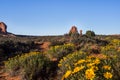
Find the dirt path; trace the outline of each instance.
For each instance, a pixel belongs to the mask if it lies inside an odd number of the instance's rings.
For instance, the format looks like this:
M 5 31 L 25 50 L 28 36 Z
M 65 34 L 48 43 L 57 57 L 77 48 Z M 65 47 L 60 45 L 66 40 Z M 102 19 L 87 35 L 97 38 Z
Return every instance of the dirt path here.
M 21 80 L 20 76 L 11 77 L 9 74 L 10 73 L 5 72 L 4 65 L 5 64 L 0 64 L 0 80 Z
M 40 47 L 45 51 L 49 49 L 50 43 L 51 42 L 44 42 Z
M 8 75 L 4 72 L 4 66 L 2 65 L 0 65 L 0 80 L 6 80 L 6 76 Z
M 6 73 L 4 69 L 4 65 L 0 65 L 0 80 L 21 80 L 20 76 L 16 76 L 12 77 L 7 73 Z M 41 51 L 45 51 L 49 49 L 50 42 L 46 42 L 42 43 L 43 44 L 38 46 L 43 50 Z

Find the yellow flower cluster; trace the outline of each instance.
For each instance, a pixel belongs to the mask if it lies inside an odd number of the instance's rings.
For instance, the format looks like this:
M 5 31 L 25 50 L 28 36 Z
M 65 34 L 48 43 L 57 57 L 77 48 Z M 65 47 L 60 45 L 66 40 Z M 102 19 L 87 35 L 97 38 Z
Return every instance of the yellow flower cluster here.
M 65 78 L 67 78 L 70 74 L 71 76 L 72 71 L 68 70 L 63 77 L 62 80 Z
M 111 77 L 113 76 L 110 72 L 106 72 L 105 74 L 104 72 L 104 77 L 107 79 L 113 78 Z
M 109 44 L 107 46 L 103 47 L 100 48 L 104 51 L 116 50 L 117 52 L 117 50 L 120 51 L 119 48 L 120 44 L 120 40 L 118 39 L 115 39 L 111 40 Z
M 78 72 L 83 69 L 84 69 L 84 66 L 79 66 L 81 67 L 75 67 L 72 73 L 74 74 L 74 73 Z
M 99 64 L 100 62 L 100 61 L 97 57 L 94 61 L 95 64 Z
M 65 75 L 64 73 L 62 80 L 67 79 L 72 79 L 70 78 L 77 80 L 75 79 L 88 80 L 92 80 L 100 78 L 101 80 L 108 79 L 112 79 L 113 75 L 112 77 L 113 73 L 111 73 L 112 69 L 111 65 L 110 67 L 111 63 L 110 58 L 107 58 L 109 57 L 103 54 L 103 56 L 106 58 L 101 58 L 91 55 L 87 55 L 87 53 L 85 57 L 84 52 L 76 52 L 71 54 L 70 54 L 65 57 L 62 59 L 60 61 L 58 66 L 64 71 L 65 71 Z M 100 77 L 103 76 L 105 77 Z
M 97 66 L 93 66 L 90 68 L 94 71 L 97 71 L 98 69 L 98 67 Z
M 73 71 L 70 70 L 66 71 L 67 72 L 63 75 L 62 80 L 64 80 L 64 79 L 69 77 L 69 76 L 78 72 L 83 69 L 84 69 L 84 66 L 79 66 L 81 67 L 75 67 Z
M 118 39 L 114 39 L 111 41 L 111 45 L 112 44 L 116 46 L 119 46 L 120 44 L 120 40 Z
M 85 62 L 85 60 L 83 59 L 79 60 L 78 61 L 78 62 L 73 65 L 77 65 Z
M 85 75 L 86 79 L 94 79 L 95 75 L 95 74 L 93 70 L 94 69 L 88 69 L 85 71 Z
M 66 49 L 72 47 L 70 48 L 74 48 L 74 44 L 70 43 L 62 45 L 53 46 L 49 49 L 52 50 L 56 50 L 61 48 Z
M 102 67 L 106 70 L 110 70 L 111 68 L 111 66 L 107 65 L 106 65 Z
M 96 64 L 94 63 L 88 63 L 87 66 L 88 68 L 94 66 Z
M 22 59 L 35 55 L 39 54 L 43 54 L 39 52 L 31 52 L 29 53 L 25 53 L 21 55 L 18 55 L 13 58 L 9 58 L 8 60 L 16 59 L 16 61 L 19 57 L 22 61 Z

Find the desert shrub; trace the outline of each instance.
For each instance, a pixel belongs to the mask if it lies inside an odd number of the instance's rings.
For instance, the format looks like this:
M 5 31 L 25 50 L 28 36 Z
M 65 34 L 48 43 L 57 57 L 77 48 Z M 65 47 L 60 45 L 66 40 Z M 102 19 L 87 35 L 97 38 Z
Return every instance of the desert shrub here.
M 63 40 L 59 41 L 61 40 L 52 40 L 51 42 L 51 46 L 62 45 L 66 42 Z
M 79 33 L 73 33 L 69 36 L 72 37 L 74 39 L 80 36 Z
M 19 55 L 15 57 L 7 59 L 9 60 L 5 62 L 5 67 L 6 71 L 10 73 L 12 76 L 16 75 L 20 75 L 22 79 L 29 80 L 35 80 L 38 76 L 38 74 L 40 78 L 43 79 L 48 77 L 49 76 L 44 74 L 48 74 L 46 73 L 50 71 L 49 70 L 50 65 L 49 67 L 50 62 L 48 58 L 43 55 L 42 53 L 36 52 L 30 52 L 32 53 L 27 53 L 20 56 Z
M 95 39 L 94 38 L 90 38 L 86 36 L 80 36 L 76 38 L 71 40 L 71 44 L 72 43 L 76 45 L 76 49 L 79 50 L 82 48 L 83 48 L 87 45 L 85 44 L 97 44 Z
M 114 69 L 114 73 L 117 75 L 113 75 L 117 78 L 115 79 L 118 80 L 118 79 L 120 76 L 120 40 L 118 39 L 113 39 L 109 41 L 111 42 L 107 45 L 103 47 L 101 47 L 101 52 L 110 57 L 114 57 L 115 62 L 116 63 L 112 65 Z
M 50 48 L 46 53 L 46 54 L 50 59 L 57 58 L 58 60 L 62 58 L 64 56 L 74 51 L 75 47 L 74 44 L 68 43 L 69 44 L 59 45 L 50 47 Z
M 120 40 L 118 39 L 114 39 L 110 41 L 108 45 L 101 47 L 102 51 L 102 53 L 107 54 L 105 55 L 110 55 L 110 53 L 112 57 L 112 54 L 119 53 L 120 49 Z
M 93 55 L 90 55 L 86 53 L 80 51 L 80 52 L 73 53 L 68 55 L 62 59 L 60 60 L 58 65 L 60 69 L 59 74 L 62 76 L 58 79 L 67 80 L 100 80 L 98 79 L 103 80 L 118 80 L 119 78 L 120 77 L 115 75 L 119 73 L 116 73 L 114 69 L 114 65 L 116 62 L 114 57 L 108 56 L 107 56 L 103 54 L 102 57 L 97 57 Z
M 73 33 L 71 34 L 70 35 L 70 42 L 75 43 L 77 42 L 80 36 L 79 33 Z
M 11 56 L 15 56 L 17 54 L 29 52 L 31 49 L 34 49 L 34 42 L 30 41 L 24 42 L 18 42 L 10 40 L 6 40 L 8 41 L 3 41 L 0 43 L 0 47 L 4 52 L 5 55 L 9 57 Z
M 103 40 L 96 38 L 92 37 L 88 37 L 84 35 L 82 36 L 76 37 L 75 39 L 71 39 L 71 43 L 75 44 L 76 45 L 76 49 L 79 50 L 82 48 L 86 47 L 86 45 L 91 44 L 92 45 L 105 46 L 109 43 L 107 40 Z M 86 50 L 88 51 L 87 48 Z M 90 46 L 89 45 L 89 47 L 90 47 Z
M 69 69 L 72 69 L 74 65 L 73 62 L 74 64 L 77 60 L 81 59 L 85 59 L 83 58 L 85 57 L 89 54 L 87 54 L 81 51 L 76 51 L 78 52 L 74 52 L 70 54 L 69 54 L 61 59 L 59 62 L 58 67 L 60 68 L 60 72 L 59 70 L 60 74 L 64 75 L 63 74 Z
M 94 31 L 92 31 L 88 30 L 87 32 L 86 30 L 86 35 L 89 37 L 94 37 L 95 35 Z
M 96 45 L 92 45 L 91 47 L 90 45 L 90 51 L 89 52 L 93 54 L 99 54 L 101 50 L 100 51 L 100 46 Z
M 0 50 L 0 56 L 3 57 L 5 56 L 4 52 L 1 48 Z
M 3 62 L 6 58 L 6 55 L 5 55 L 3 50 L 1 48 L 0 50 L 0 64 L 2 64 L 2 60 Z

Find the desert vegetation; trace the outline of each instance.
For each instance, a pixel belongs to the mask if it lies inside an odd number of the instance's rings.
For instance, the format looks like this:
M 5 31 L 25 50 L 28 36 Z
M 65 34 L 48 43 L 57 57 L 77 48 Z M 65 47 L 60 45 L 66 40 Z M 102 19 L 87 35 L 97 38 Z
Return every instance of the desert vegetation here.
M 71 30 L 69 34 L 67 34 L 59 36 L 26 36 L 16 35 L 15 37 L 7 36 L 0 36 L 0 66 L 2 66 L 0 73 L 0 79 L 3 80 L 8 80 L 7 76 L 4 77 L 3 73 L 7 73 L 10 77 L 9 80 L 119 80 L 120 76 L 120 38 L 119 36 L 101 35 L 96 35 L 94 31 L 90 31 L 90 30 L 86 31 L 86 34 L 81 35 L 77 32 L 73 33 L 76 29 L 72 32 Z M 14 78 L 16 76 L 20 77 L 18 79 Z M 48 44 L 45 45 L 46 42 L 49 42 L 49 46 Z M 46 48 L 48 49 L 43 49 Z

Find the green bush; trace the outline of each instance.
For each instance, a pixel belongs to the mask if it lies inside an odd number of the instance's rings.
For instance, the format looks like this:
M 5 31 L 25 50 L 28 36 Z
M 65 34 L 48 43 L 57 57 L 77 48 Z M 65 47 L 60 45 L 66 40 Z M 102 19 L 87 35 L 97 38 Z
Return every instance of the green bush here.
M 51 46 L 62 45 L 66 42 L 63 40 L 64 41 L 60 40 L 62 41 L 58 40 L 52 40 L 51 42 Z
M 66 55 L 68 56 L 62 57 L 64 58 L 60 60 L 58 66 L 60 69 L 59 73 L 63 75 L 68 69 L 72 69 L 74 65 L 74 63 L 80 59 L 83 59 L 88 55 L 90 54 L 87 54 L 81 51 L 76 51 L 78 52 L 73 52 L 73 53 Z
M 118 39 L 111 39 L 109 44 L 105 46 L 101 47 L 101 52 L 108 56 L 113 57 L 114 57 L 115 61 L 115 62 L 112 66 L 114 69 L 114 74 L 115 72 L 114 78 L 115 76 L 116 80 L 119 80 L 120 74 L 120 40 Z
M 102 55 L 102 57 L 97 57 L 93 55 L 88 55 L 90 54 L 86 53 L 80 51 L 80 52 L 73 53 L 68 55 L 62 59 L 60 60 L 58 65 L 60 69 L 60 71 L 58 73 L 62 76 L 58 78 L 64 80 L 100 80 L 98 79 L 103 80 L 118 80 L 119 78 L 118 74 L 114 69 L 114 64 L 116 64 L 116 62 L 114 58 L 115 57 L 105 56 L 107 55 Z M 117 69 L 119 69 L 118 67 Z
M 46 53 L 47 56 L 51 59 L 57 58 L 56 59 L 58 60 L 62 58 L 62 57 L 67 55 L 68 54 L 74 51 L 75 47 L 74 44 L 68 43 L 70 44 L 67 44 L 55 46 L 50 47 L 50 48 Z
M 86 35 L 89 37 L 94 37 L 95 35 L 94 31 L 92 31 L 88 30 L 87 32 L 86 30 Z
M 19 56 L 19 55 L 13 58 L 9 58 L 8 61 L 5 62 L 5 67 L 6 71 L 10 73 L 12 75 L 10 76 L 20 75 L 22 79 L 31 80 L 35 80 L 38 76 L 39 74 L 39 78 L 43 79 L 47 77 L 48 77 L 47 72 L 49 72 L 50 67 L 50 63 L 49 59 L 45 57 L 42 53 L 36 52 L 30 52 L 32 53 L 27 53 L 23 55 Z
M 34 49 L 34 42 L 30 41 L 24 42 L 18 42 L 10 40 L 6 40 L 8 41 L 2 41 L 0 44 L 0 48 L 4 51 L 3 55 L 4 54 L 8 57 L 15 56 L 15 55 L 24 53 L 28 52 L 33 49 Z

